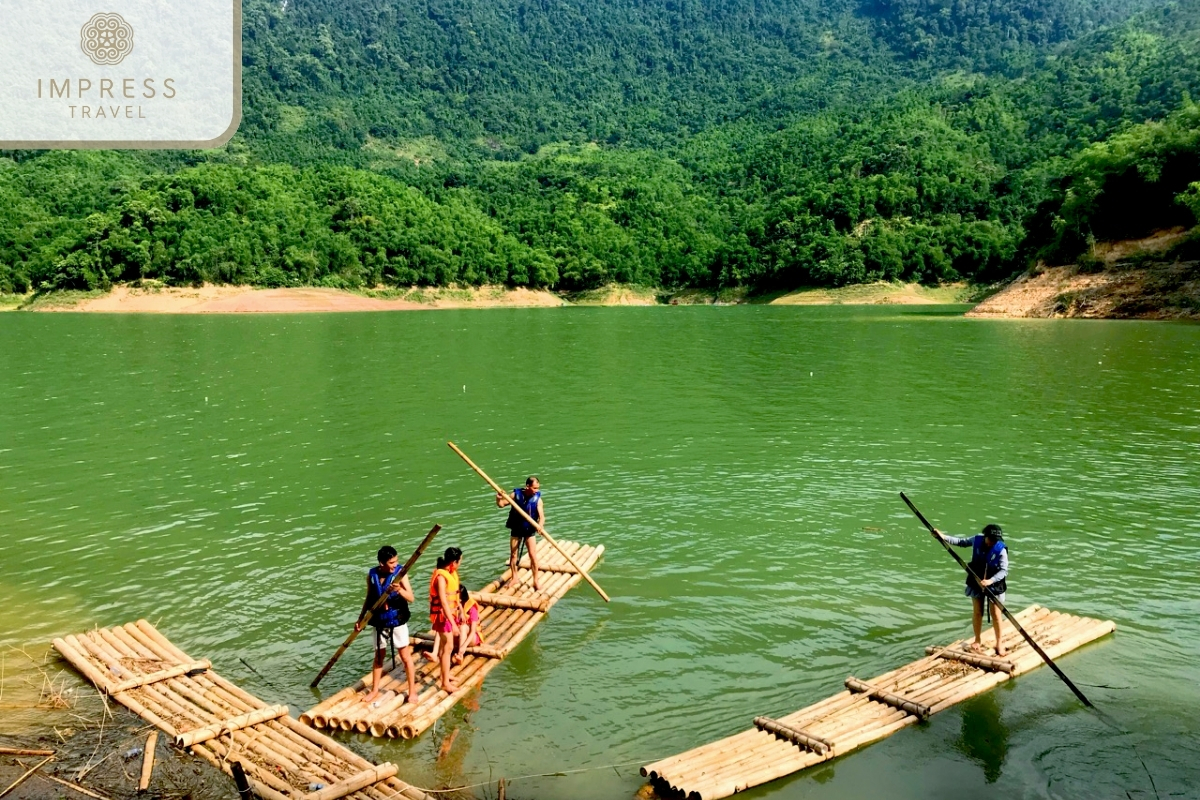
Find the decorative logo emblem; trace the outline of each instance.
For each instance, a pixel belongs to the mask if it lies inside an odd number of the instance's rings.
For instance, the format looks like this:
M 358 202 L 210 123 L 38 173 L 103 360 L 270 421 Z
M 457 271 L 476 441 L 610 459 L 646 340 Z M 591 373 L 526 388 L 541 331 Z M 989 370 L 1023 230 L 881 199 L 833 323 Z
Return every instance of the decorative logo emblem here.
M 133 29 L 118 13 L 97 13 L 81 28 L 81 49 L 96 65 L 118 65 L 133 49 Z

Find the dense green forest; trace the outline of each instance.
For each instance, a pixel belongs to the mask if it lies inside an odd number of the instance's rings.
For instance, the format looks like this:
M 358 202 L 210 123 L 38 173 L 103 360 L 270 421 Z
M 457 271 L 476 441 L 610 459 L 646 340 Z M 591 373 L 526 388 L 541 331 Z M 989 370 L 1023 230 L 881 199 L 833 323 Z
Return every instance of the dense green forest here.
M 1024 0 L 970 3 L 953 0 L 493 0 L 270 0 L 244 0 L 244 120 L 237 136 L 220 150 L 185 152 L 0 152 L 0 291 L 102 288 L 116 281 L 219 282 L 340 287 L 501 283 L 581 290 L 614 281 L 669 287 L 838 285 L 880 279 L 993 281 L 1038 259 L 1070 259 L 1104 238 L 1139 236 L 1161 227 L 1195 224 L 1200 207 L 1200 115 L 1190 99 L 1200 93 L 1200 0 L 1164 4 L 1123 0 Z

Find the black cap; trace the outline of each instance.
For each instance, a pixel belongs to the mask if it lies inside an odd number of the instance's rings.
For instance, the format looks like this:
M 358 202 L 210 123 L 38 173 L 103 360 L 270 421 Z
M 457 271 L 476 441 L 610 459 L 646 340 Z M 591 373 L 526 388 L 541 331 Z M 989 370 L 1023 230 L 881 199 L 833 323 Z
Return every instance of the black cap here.
M 986 525 L 981 532 L 985 537 L 989 537 L 1001 541 L 1003 540 L 1003 533 L 1001 527 L 995 523 Z

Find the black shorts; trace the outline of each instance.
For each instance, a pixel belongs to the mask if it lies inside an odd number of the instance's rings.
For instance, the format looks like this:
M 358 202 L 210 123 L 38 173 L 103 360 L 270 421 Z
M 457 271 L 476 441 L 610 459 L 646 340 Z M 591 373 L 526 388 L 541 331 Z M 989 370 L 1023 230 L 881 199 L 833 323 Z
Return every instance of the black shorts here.
M 537 535 L 537 531 L 533 530 L 528 532 L 510 529 L 510 539 L 517 539 L 526 540 L 533 538 Z

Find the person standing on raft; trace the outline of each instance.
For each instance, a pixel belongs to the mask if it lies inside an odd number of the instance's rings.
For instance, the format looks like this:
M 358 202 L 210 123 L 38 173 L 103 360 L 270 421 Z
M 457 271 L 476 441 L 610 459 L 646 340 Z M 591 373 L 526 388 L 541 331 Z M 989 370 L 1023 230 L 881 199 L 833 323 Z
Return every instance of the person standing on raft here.
M 539 571 L 535 545 L 537 529 L 513 509 L 510 510 L 506 525 L 510 532 L 510 582 L 516 582 L 518 572 L 518 548 L 523 544 L 529 553 L 532 570 L 533 586 L 535 591 L 539 590 Z M 529 476 L 524 487 L 518 487 L 513 490 L 511 497 L 500 494 L 496 495 L 496 505 L 501 508 L 511 505 L 519 506 L 531 518 L 544 527 L 545 521 L 544 509 L 540 492 L 540 484 L 537 476 Z
M 368 570 L 366 597 L 358 620 L 355 625 L 355 631 L 360 633 L 363 628 L 363 619 L 383 594 L 387 584 L 388 601 L 371 617 L 370 624 L 374 629 L 375 652 L 372 670 L 372 689 L 362 702 L 370 702 L 378 695 L 386 653 L 390 644 L 393 654 L 393 669 L 397 650 L 405 667 L 408 685 L 407 703 L 416 703 L 418 698 L 407 623 L 410 618 L 409 603 L 416 600 L 407 575 L 393 580 L 388 586 L 388 578 L 396 572 L 398 567 L 398 553 L 392 546 L 384 546 L 377 553 L 378 566 Z
M 1004 541 L 1001 526 L 994 524 L 987 524 L 979 535 L 967 538 L 949 536 L 935 529 L 935 535 L 953 546 L 973 548 L 969 566 L 971 573 L 979 578 L 982 586 L 986 587 L 990 596 L 1004 603 L 1009 565 L 1008 551 Z M 981 639 L 984 593 L 974 578 L 969 575 L 966 580 L 965 594 L 973 599 L 973 619 L 974 641 L 971 646 L 972 652 L 983 653 Z M 1001 613 L 995 602 L 988 601 L 995 635 L 995 651 L 997 656 L 1003 657 L 1008 654 L 1001 642 Z
M 436 638 L 435 647 L 440 665 L 440 688 L 450 694 L 458 690 L 451 678 L 451 662 L 461 663 L 463 659 L 456 651 L 458 631 L 458 607 L 459 585 L 458 570 L 463 552 L 458 547 L 449 547 L 437 562 L 437 567 L 433 573 L 429 591 L 430 619 Z

